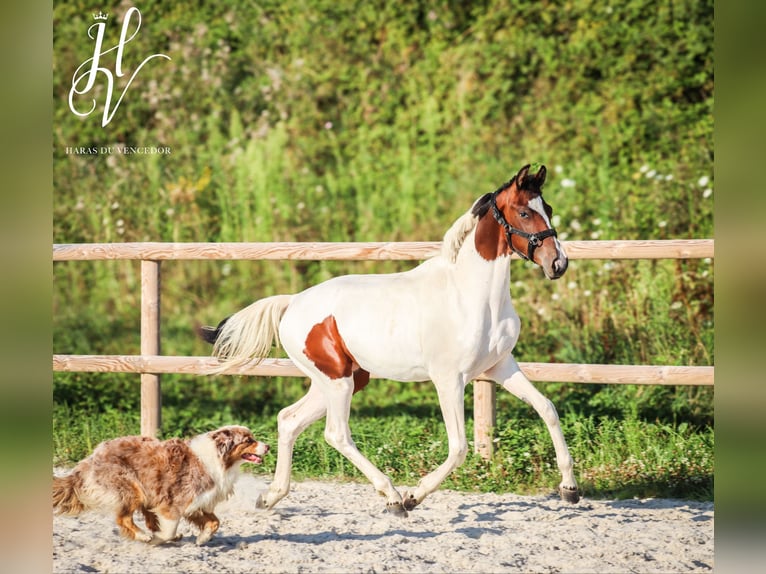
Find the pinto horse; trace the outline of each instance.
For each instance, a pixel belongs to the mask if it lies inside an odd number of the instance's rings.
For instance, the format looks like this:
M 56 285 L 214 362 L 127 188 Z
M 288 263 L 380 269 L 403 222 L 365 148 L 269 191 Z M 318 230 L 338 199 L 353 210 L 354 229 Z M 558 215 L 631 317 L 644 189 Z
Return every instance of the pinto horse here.
M 555 407 L 529 382 L 511 353 L 519 336 L 520 321 L 510 298 L 510 256 L 512 252 L 539 265 L 549 279 L 557 279 L 567 271 L 568 259 L 551 225 L 552 209 L 543 199 L 541 189 L 547 173 L 544 166 L 532 175 L 528 164 L 495 192 L 483 195 L 445 234 L 440 253 L 409 271 L 389 274 L 349 275 L 333 278 L 293 295 L 278 295 L 261 299 L 223 320 L 217 327 L 202 327 L 201 336 L 214 345 L 212 353 L 221 360 L 215 373 L 267 356 L 275 340 L 311 382 L 306 395 L 278 414 L 278 456 L 274 479 L 268 491 L 259 495 L 256 506 L 270 509 L 289 492 L 294 442 L 303 430 L 326 415 L 325 440 L 355 465 L 387 500 L 387 510 L 404 516 L 433 492 L 466 457 L 468 451 L 464 418 L 464 395 L 466 384 L 475 379 L 492 380 L 533 407 L 546 423 L 553 442 L 562 479 L 558 489 L 563 499 L 576 504 L 579 496 L 570 456 Z M 419 482 L 413 492 L 398 493 L 391 480 L 357 449 L 349 428 L 351 396 L 368 384 L 371 372 L 383 379 L 402 381 L 432 381 L 437 391 L 448 438 L 448 458 Z

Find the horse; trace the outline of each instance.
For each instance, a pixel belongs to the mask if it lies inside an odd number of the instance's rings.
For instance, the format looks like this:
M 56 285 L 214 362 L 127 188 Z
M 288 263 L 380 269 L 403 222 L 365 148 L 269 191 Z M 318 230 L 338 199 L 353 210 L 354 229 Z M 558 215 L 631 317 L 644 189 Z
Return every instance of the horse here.
M 526 164 L 515 176 L 492 193 L 483 194 L 445 233 L 440 252 L 409 271 L 384 274 L 356 274 L 335 277 L 291 295 L 277 295 L 260 299 L 221 321 L 217 327 L 201 327 L 200 336 L 213 345 L 212 354 L 220 360 L 211 375 L 265 357 L 274 343 L 280 344 L 292 361 L 310 380 L 309 389 L 300 400 L 278 412 L 278 456 L 273 482 L 256 500 L 256 507 L 270 509 L 289 493 L 294 442 L 306 427 L 325 416 L 324 439 L 359 469 L 386 500 L 386 510 L 401 517 L 424 501 L 467 456 L 464 415 L 464 394 L 467 383 L 476 379 L 493 381 L 534 408 L 549 429 L 562 479 L 558 487 L 562 500 L 575 504 L 580 499 L 572 462 L 554 405 L 536 389 L 521 370 L 512 353 L 520 332 L 520 320 L 510 298 L 510 270 L 511 252 L 540 266 L 548 279 L 559 279 L 567 270 L 568 258 L 551 223 L 552 210 L 541 194 L 547 171 L 543 165 L 534 174 Z M 349 425 L 351 397 L 368 384 L 372 372 L 379 378 L 407 382 L 431 380 L 436 389 L 448 437 L 448 456 L 442 464 L 421 479 L 412 492 L 399 493 L 389 478 L 358 450 L 352 438 Z

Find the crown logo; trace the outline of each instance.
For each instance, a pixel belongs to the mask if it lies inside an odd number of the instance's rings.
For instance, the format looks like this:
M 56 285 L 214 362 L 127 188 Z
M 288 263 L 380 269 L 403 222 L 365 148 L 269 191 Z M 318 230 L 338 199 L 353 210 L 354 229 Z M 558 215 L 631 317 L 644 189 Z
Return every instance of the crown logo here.
M 100 10 L 98 14 L 93 14 L 94 21 L 95 20 L 102 20 L 104 21 L 108 19 L 108 14 L 105 14 L 102 12 Z

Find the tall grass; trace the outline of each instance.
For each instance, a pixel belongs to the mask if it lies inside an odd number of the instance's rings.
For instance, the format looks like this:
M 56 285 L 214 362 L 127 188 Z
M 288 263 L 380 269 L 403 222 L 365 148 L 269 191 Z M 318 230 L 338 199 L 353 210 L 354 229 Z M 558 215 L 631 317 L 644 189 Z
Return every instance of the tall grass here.
M 562 416 L 562 426 L 576 462 L 576 472 L 582 492 L 589 497 L 672 496 L 711 500 L 714 481 L 713 429 L 697 430 L 687 424 L 647 423 L 635 418 L 594 417 L 570 412 Z M 422 387 L 406 388 L 403 384 L 380 381 L 374 398 L 356 397 L 352 409 L 351 425 L 355 443 L 366 456 L 398 484 L 411 486 L 444 461 L 447 455 L 447 439 L 433 388 Z M 445 482 L 445 487 L 462 490 L 530 493 L 553 492 L 561 478 L 555 463 L 555 453 L 545 425 L 529 408 L 501 400 L 492 459 L 488 461 L 473 453 Z M 214 385 L 188 380 L 181 382 L 175 377 L 163 383 L 168 400 L 163 409 L 164 426 L 174 435 L 186 436 L 235 421 L 250 426 L 259 438 L 271 444 L 277 443 L 273 406 L 293 399 L 278 381 Z M 70 465 L 88 454 L 98 441 L 124 434 L 139 434 L 138 409 L 109 408 L 97 416 L 59 404 L 54 409 L 54 464 Z M 296 443 L 293 465 L 295 477 L 365 480 L 362 474 L 324 441 L 324 423 L 318 422 L 309 427 Z M 470 387 L 466 403 L 469 446 L 474 445 Z M 269 475 L 274 471 L 275 457 L 269 457 L 257 471 Z

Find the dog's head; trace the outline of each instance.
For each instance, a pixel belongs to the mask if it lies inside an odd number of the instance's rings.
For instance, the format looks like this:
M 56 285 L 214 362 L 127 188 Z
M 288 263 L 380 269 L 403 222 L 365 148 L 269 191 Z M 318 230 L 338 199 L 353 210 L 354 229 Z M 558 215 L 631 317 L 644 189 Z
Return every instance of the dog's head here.
M 256 440 L 248 427 L 232 425 L 223 427 L 207 433 L 215 445 L 217 451 L 224 463 L 225 468 L 229 468 L 235 465 L 247 462 L 258 464 L 262 463 L 262 458 L 270 449 L 269 445 Z

